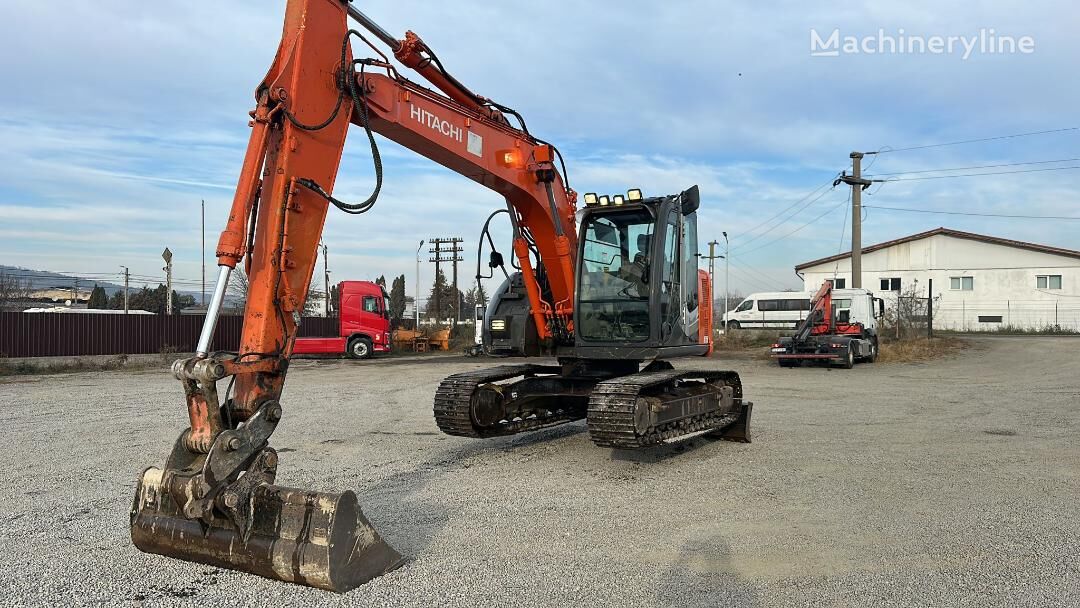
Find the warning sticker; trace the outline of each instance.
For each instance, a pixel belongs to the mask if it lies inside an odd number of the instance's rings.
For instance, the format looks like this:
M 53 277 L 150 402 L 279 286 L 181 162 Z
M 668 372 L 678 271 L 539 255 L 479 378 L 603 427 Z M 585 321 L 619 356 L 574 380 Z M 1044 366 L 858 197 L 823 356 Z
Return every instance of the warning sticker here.
M 480 136 L 470 131 L 468 132 L 467 147 L 467 151 L 481 158 L 483 154 L 483 138 Z

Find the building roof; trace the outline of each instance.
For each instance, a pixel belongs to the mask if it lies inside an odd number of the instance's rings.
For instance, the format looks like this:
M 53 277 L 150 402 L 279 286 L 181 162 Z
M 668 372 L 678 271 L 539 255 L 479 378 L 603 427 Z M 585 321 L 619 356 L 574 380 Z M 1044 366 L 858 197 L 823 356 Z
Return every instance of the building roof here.
M 978 241 L 1003 246 L 1080 259 L 1080 251 L 1014 240 L 962 231 L 943 227 L 939 227 L 931 230 L 868 246 L 862 248 L 862 253 L 865 254 L 897 245 L 939 235 Z M 852 255 L 850 251 L 799 264 L 795 268 L 796 272 L 818 265 L 848 258 Z

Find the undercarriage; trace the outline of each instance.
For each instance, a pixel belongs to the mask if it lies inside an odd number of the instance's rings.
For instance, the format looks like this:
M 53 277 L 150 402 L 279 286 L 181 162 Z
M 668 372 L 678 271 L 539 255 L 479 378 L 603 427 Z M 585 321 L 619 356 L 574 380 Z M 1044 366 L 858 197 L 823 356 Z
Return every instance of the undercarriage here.
M 435 396 L 434 415 L 439 428 L 447 434 L 466 437 L 485 438 L 512 435 L 585 419 L 592 442 L 600 446 L 624 449 L 639 449 L 704 433 L 728 440 L 749 442 L 752 403 L 744 401 L 739 374 L 729 371 L 701 371 L 675 370 L 667 361 L 654 361 L 638 371 L 639 362 L 570 360 L 557 365 L 511 365 L 452 375 L 442 382 Z

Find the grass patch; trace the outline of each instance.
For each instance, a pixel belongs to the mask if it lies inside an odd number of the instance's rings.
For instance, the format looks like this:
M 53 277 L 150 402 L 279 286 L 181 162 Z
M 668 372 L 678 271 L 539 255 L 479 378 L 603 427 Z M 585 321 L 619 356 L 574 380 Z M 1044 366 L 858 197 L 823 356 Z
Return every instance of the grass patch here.
M 968 343 L 959 338 L 950 336 L 940 336 L 932 339 L 918 338 L 896 340 L 882 337 L 878 358 L 878 362 L 916 362 L 930 360 L 952 355 L 967 347 Z M 730 354 L 737 353 L 748 353 L 766 361 L 772 358 L 767 348 L 784 336 L 790 336 L 791 330 L 746 330 L 729 331 L 726 335 L 717 336 L 714 346 L 714 352 Z
M 1058 325 L 1047 325 L 1035 328 L 1006 325 L 989 329 L 951 330 L 935 330 L 935 333 L 954 334 L 973 334 L 1034 336 L 1075 335 L 1080 335 L 1080 330 L 1072 329 Z
M 175 353 L 162 352 L 159 357 L 152 356 L 133 359 L 125 354 L 109 356 L 89 356 L 55 361 L 27 358 L 12 359 L 0 357 L 0 377 L 22 375 L 43 375 L 78 372 L 101 371 L 158 369 L 171 364 L 174 359 L 178 358 Z
M 731 330 L 724 334 L 717 336 L 714 343 L 714 351 L 737 351 L 770 346 L 779 340 L 781 336 L 790 335 L 790 331 L 774 330 L 759 330 L 742 329 L 738 330 Z
M 715 337 L 714 346 L 714 354 L 734 355 L 738 354 L 749 355 L 759 359 L 771 359 L 769 347 L 778 341 L 781 336 L 790 335 L 790 330 L 762 330 L 741 329 L 737 330 L 729 330 L 726 334 L 722 334 Z
M 878 361 L 890 363 L 897 362 L 914 362 L 925 361 L 953 355 L 967 347 L 967 343 L 960 339 L 952 337 L 936 337 L 932 339 L 919 338 L 900 340 L 885 340 L 880 343 Z

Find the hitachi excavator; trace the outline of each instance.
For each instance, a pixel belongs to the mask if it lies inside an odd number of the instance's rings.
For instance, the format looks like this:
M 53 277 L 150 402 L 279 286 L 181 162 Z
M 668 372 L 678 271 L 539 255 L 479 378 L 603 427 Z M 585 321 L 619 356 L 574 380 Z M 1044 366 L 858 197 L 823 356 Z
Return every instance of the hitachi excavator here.
M 706 354 L 709 348 L 708 298 L 702 304 L 697 266 L 697 187 L 668 196 L 646 197 L 637 189 L 616 196 L 585 194 L 579 229 L 575 193 L 565 181 L 566 172 L 556 148 L 530 134 L 516 111 L 472 92 L 450 74 L 433 51 L 411 31 L 398 41 L 346 0 L 288 0 L 282 39 L 270 69 L 256 90 L 249 142 L 228 221 L 217 246 L 219 274 L 194 357 L 176 361 L 171 371 L 184 387 L 190 426 L 179 435 L 163 468 L 149 467 L 140 477 L 131 513 L 131 537 L 140 550 L 340 592 L 346 591 L 399 566 L 403 560 L 368 523 L 353 492 L 328 493 L 275 486 L 278 455 L 267 441 L 287 412 L 281 394 L 328 207 L 359 215 L 373 207 L 383 181 L 376 132 L 503 195 L 513 229 L 514 271 L 494 296 L 485 315 L 484 345 L 493 354 L 555 357 L 555 365 L 509 365 L 451 376 L 436 391 L 434 406 L 435 423 L 448 434 L 472 437 L 504 436 L 585 418 L 592 441 L 602 446 L 637 449 L 701 432 L 748 442 L 751 403 L 744 401 L 738 374 L 724 371 L 677 371 L 664 358 Z M 362 203 L 346 203 L 331 194 L 350 123 L 363 128 L 376 165 L 374 193 Z M 210 350 L 230 274 L 239 263 L 248 271 L 249 285 L 241 343 L 233 353 Z M 350 19 L 392 50 L 397 60 L 426 79 L 437 91 L 407 80 L 362 32 L 348 28 Z M 358 40 L 372 49 L 375 58 L 354 59 L 351 44 Z M 217 384 L 224 380 L 230 386 L 220 395 Z

